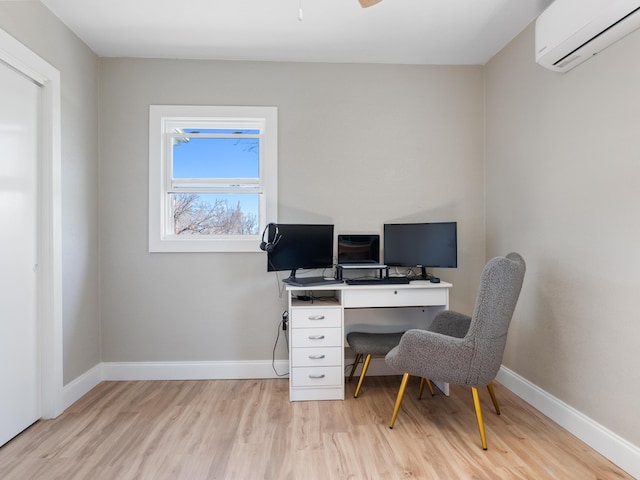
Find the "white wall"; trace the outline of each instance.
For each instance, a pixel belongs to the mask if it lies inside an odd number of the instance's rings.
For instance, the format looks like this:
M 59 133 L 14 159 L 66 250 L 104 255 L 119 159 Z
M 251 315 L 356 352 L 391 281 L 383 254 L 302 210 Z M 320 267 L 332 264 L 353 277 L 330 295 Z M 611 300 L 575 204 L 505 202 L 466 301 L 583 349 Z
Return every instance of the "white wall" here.
M 31 49 L 61 72 L 62 187 L 63 295 L 63 340 L 64 384 L 68 383 L 100 362 L 98 247 L 98 116 L 99 64 L 98 57 L 38 1 L 1 1 L 0 6 L 0 27 Z
M 279 222 L 335 223 L 337 233 L 379 232 L 386 221 L 459 221 L 459 269 L 440 271 L 442 277 L 453 282 L 452 305 L 469 312 L 473 306 L 479 275 L 484 262 L 483 199 L 483 67 L 432 67 L 156 60 L 102 58 L 101 63 L 101 303 L 104 362 L 270 360 L 285 299 L 279 297 L 275 273 L 266 273 L 266 254 L 176 254 L 147 252 L 148 108 L 150 104 L 272 105 L 279 108 Z M 287 358 L 281 342 L 277 358 Z
M 534 64 L 533 29 L 531 25 L 487 65 L 486 204 L 488 258 L 511 247 L 521 252 L 528 263 L 527 275 L 509 337 L 504 364 L 531 382 L 636 445 L 640 445 L 640 416 L 637 412 L 640 390 L 639 373 L 640 327 L 637 298 L 640 285 L 635 270 L 640 264 L 640 217 L 637 210 L 640 203 L 640 96 L 637 89 L 640 84 L 640 31 L 635 32 L 566 74 L 553 73 Z

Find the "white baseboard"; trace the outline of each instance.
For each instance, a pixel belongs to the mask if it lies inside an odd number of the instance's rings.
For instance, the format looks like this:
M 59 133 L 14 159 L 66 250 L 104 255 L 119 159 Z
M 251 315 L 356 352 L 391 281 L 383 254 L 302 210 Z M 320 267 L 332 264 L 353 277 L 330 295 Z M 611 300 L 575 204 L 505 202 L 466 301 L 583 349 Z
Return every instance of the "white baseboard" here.
M 496 378 L 498 382 L 548 417 L 635 478 L 640 478 L 640 448 L 634 445 L 612 432 L 572 407 L 551 395 L 509 369 L 502 366 Z
M 65 410 L 87 393 L 96 386 L 103 380 L 102 375 L 102 369 L 100 363 L 88 371 L 63 387 L 63 410 Z
M 206 362 L 108 362 L 102 363 L 102 380 L 191 380 L 214 379 L 243 379 L 266 378 L 278 378 L 288 373 L 288 361 L 282 360 L 273 362 L 269 361 L 228 361 Z

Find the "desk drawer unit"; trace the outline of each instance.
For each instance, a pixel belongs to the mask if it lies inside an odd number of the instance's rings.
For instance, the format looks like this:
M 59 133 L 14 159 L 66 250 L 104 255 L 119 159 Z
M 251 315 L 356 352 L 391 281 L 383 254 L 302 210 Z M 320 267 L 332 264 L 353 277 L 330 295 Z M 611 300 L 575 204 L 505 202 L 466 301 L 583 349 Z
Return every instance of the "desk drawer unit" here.
M 292 328 L 319 327 L 341 327 L 342 312 L 340 308 L 321 308 L 293 307 L 291 314 L 291 324 Z
M 292 348 L 307 347 L 325 347 L 342 346 L 342 329 L 338 327 L 339 328 L 324 328 L 292 329 L 291 334 L 291 342 Z
M 319 347 L 317 348 L 296 348 L 292 349 L 292 361 L 295 366 L 341 366 L 343 351 L 342 347 Z
M 388 288 L 379 288 L 374 288 L 358 290 L 349 290 L 343 292 L 343 302 L 344 308 L 398 307 L 444 305 L 448 305 L 448 290 L 440 288 L 436 289 L 432 289 Z
M 340 366 L 328 366 L 326 367 L 296 367 L 292 369 L 291 381 L 294 386 L 305 387 L 319 386 L 321 387 L 328 386 L 332 387 L 338 385 L 343 388 L 342 384 L 343 374 Z
M 290 310 L 291 341 L 290 362 L 290 400 L 311 400 L 344 399 L 343 346 L 342 308 L 338 305 L 330 307 L 306 306 L 292 306 Z

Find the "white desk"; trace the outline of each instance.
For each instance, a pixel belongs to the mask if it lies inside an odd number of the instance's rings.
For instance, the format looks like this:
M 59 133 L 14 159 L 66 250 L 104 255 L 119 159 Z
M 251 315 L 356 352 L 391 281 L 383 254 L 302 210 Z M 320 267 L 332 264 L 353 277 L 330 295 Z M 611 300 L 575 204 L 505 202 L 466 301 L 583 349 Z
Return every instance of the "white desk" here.
M 318 287 L 287 286 L 288 297 L 290 334 L 290 401 L 315 400 L 344 400 L 345 362 L 344 358 L 345 336 L 345 319 L 351 309 L 402 307 L 424 307 L 429 309 L 433 315 L 437 312 L 449 308 L 449 290 L 453 285 L 445 282 L 437 283 L 421 282 L 399 285 L 376 285 L 359 286 L 343 284 L 336 284 Z M 296 297 L 305 293 L 320 297 L 312 300 L 300 300 Z

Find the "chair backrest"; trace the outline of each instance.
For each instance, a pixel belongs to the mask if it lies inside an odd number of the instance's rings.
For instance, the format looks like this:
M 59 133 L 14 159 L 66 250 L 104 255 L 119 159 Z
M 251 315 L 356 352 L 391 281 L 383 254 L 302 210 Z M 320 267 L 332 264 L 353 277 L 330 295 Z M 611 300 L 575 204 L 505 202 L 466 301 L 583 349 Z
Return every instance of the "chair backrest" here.
M 473 341 L 475 352 L 469 374 L 469 383 L 476 385 L 486 385 L 494 379 L 501 365 L 509 327 L 521 289 L 526 268 L 523 258 L 518 253 L 510 253 L 505 257 L 497 257 L 490 260 L 485 266 L 482 274 L 476 303 L 466 338 Z

